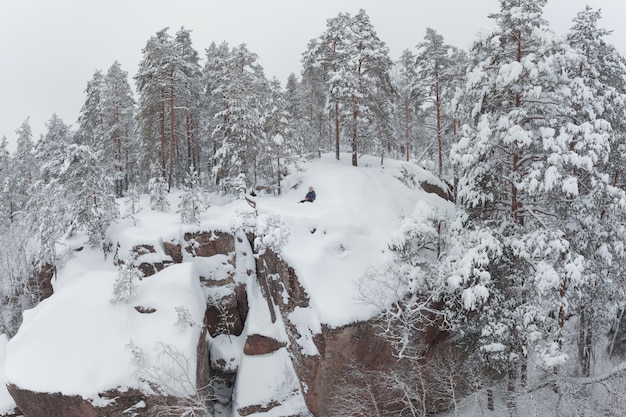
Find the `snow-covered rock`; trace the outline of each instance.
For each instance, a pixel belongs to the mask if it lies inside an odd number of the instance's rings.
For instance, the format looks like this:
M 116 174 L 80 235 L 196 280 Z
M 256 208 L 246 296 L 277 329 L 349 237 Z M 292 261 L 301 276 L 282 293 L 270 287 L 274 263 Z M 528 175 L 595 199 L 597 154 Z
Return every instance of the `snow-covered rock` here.
M 6 379 L 21 402 L 54 400 L 65 417 L 86 416 L 119 406 L 136 407 L 139 416 L 155 405 L 155 395 L 194 396 L 203 390 L 211 372 L 226 377 L 221 407 L 215 412 L 262 416 L 325 415 L 329 389 L 350 363 L 355 361 L 367 369 L 393 358 L 367 322 L 377 314 L 379 307 L 363 302 L 358 284 L 366 271 L 391 259 L 388 241 L 419 201 L 449 214 L 453 205 L 444 199 L 446 185 L 415 165 L 391 160 L 380 166 L 377 158 L 363 157 L 358 168 L 327 155 L 284 180 L 286 192 L 279 196 L 256 196 L 254 209 L 241 199 L 208 209 L 195 225 L 183 225 L 173 213 L 157 213 L 147 208 L 136 214 L 134 222 L 117 222 L 108 232 L 117 249 L 115 259 L 104 260 L 92 251 L 82 250 L 59 271 L 52 296 L 25 314 L 23 326 L 7 347 Z M 111 303 L 116 267 L 130 253 L 135 253 L 135 265 L 147 272 L 127 302 Z M 297 204 L 308 185 L 314 185 L 318 197 L 313 204 Z M 28 417 L 51 417 L 33 409 Z M 184 370 L 172 371 L 173 363 L 184 364 Z M 181 380 L 183 389 L 171 390 Z

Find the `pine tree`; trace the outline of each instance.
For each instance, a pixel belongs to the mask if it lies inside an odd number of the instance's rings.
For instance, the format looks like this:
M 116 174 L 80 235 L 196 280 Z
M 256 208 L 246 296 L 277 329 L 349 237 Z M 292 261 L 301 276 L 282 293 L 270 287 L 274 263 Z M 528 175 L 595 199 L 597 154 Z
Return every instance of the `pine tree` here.
M 400 147 L 407 162 L 410 160 L 411 152 L 415 145 L 413 142 L 416 136 L 416 130 L 417 112 L 419 108 L 420 98 L 420 94 L 417 85 L 417 74 L 415 68 L 415 55 L 409 50 L 404 50 L 396 65 L 397 69 L 397 74 L 395 78 L 394 83 L 398 92 L 396 106 L 396 131 L 403 140 Z
M 509 372 L 510 391 L 514 390 L 517 370 L 525 364 L 525 353 L 533 341 L 536 348 L 548 355 L 542 358 L 553 366 L 564 358 L 559 349 L 549 352 L 542 347 L 553 347 L 552 342 L 559 343 L 560 337 L 546 320 L 533 276 L 537 273 L 536 264 L 559 252 L 556 246 L 550 253 L 545 250 L 559 243 L 558 230 L 545 226 L 544 213 L 551 212 L 538 189 L 532 190 L 522 185 L 536 178 L 540 162 L 547 159 L 544 142 L 547 129 L 558 128 L 558 115 L 560 111 L 554 104 L 562 101 L 560 94 L 564 82 L 560 59 L 563 55 L 563 45 L 549 29 L 541 16 L 545 1 L 515 0 L 500 0 L 500 12 L 490 15 L 497 25 L 493 32 L 479 39 L 473 47 L 473 61 L 468 71 L 467 98 L 470 108 L 470 123 L 464 127 L 462 138 L 453 149 L 453 155 L 463 175 L 459 182 L 458 197 L 469 213 L 469 220 L 475 229 L 474 234 L 488 236 L 498 250 L 486 252 L 495 257 L 481 260 L 475 274 L 461 281 L 466 295 L 473 288 L 488 288 L 489 305 L 477 319 L 484 356 L 491 364 Z M 470 254 L 485 253 L 477 247 L 467 249 Z M 461 304 L 476 309 L 476 302 L 465 302 Z
M 367 139 L 374 143 L 383 129 L 390 132 L 391 120 L 390 114 L 391 108 L 390 101 L 391 86 L 389 75 L 392 64 L 388 56 L 388 49 L 378 37 L 365 11 L 361 10 L 354 17 L 349 14 L 340 13 L 337 17 L 327 20 L 327 30 L 315 41 L 311 42 L 304 58 L 305 74 L 318 75 L 325 84 L 327 89 L 326 102 L 326 112 L 332 121 L 330 129 L 334 137 L 336 159 L 339 159 L 341 130 L 344 130 L 350 139 L 350 148 L 352 155 L 352 163 L 355 167 L 358 163 L 359 143 Z M 371 130 L 366 129 L 367 123 L 376 121 L 378 126 Z
M 130 252 L 122 264 L 118 267 L 116 277 L 113 286 L 113 296 L 111 300 L 112 303 L 126 303 L 128 300 L 136 295 L 137 287 L 137 281 L 142 279 L 143 275 L 139 269 L 134 265 L 135 259 L 134 254 Z
M 139 144 L 135 134 L 135 102 L 132 91 L 128 82 L 128 73 L 122 70 L 120 64 L 116 61 L 108 70 L 104 78 L 103 105 L 102 110 L 106 135 L 104 139 L 102 148 L 97 147 L 93 149 L 104 151 L 102 156 L 110 160 L 106 165 L 111 167 L 115 184 L 115 193 L 117 197 L 121 197 L 124 191 L 128 189 L 130 178 L 139 174 L 135 170 L 133 161 L 137 161 L 139 154 Z
M 4 135 L 0 141 L 0 187 L 2 187 L 3 191 L 2 197 L 0 197 L 0 227 L 10 221 L 12 214 L 12 210 L 14 197 L 10 186 L 11 180 L 10 176 L 11 160 L 8 148 L 8 139 Z
M 66 193 L 63 184 L 57 180 L 63 167 L 67 149 L 71 142 L 71 133 L 68 126 L 54 113 L 47 125 L 47 132 L 36 145 L 33 158 L 39 170 L 34 176 L 33 181 L 28 191 L 30 195 L 27 205 L 27 216 L 25 224 L 32 228 L 32 232 L 37 241 L 37 258 L 34 262 L 38 268 L 57 264 L 57 256 L 56 245 L 65 236 L 72 221 L 70 211 L 65 210 Z
M 169 210 L 168 191 L 168 187 L 166 179 L 161 176 L 159 177 L 154 177 L 149 180 L 149 187 L 150 209 L 165 212 Z
M 453 97 L 455 90 L 455 86 L 453 82 L 458 76 L 455 72 L 455 64 L 459 65 L 453 59 L 459 57 L 454 55 L 455 48 L 444 43 L 443 37 L 431 28 L 427 28 L 424 40 L 417 45 L 418 51 L 416 58 L 416 88 L 419 88 L 423 96 L 424 103 L 430 105 L 425 110 L 425 115 L 424 123 L 434 134 L 437 152 L 437 168 L 438 176 L 442 178 L 444 171 L 444 154 L 447 147 L 444 141 L 444 135 L 452 129 L 453 120 L 448 114 L 449 104 Z
M 289 160 L 290 154 L 295 151 L 293 144 L 292 133 L 289 124 L 289 114 L 286 110 L 286 103 L 284 99 L 284 94 L 278 80 L 274 78 L 271 83 L 270 87 L 271 91 L 265 106 L 264 125 L 262 139 L 263 152 L 261 153 L 258 166 L 263 177 L 275 194 L 281 194 L 281 180 L 285 173 L 286 165 Z
M 458 195 L 468 212 L 472 232 L 485 235 L 500 248 L 481 260 L 471 280 L 462 280 L 463 294 L 479 284 L 488 291 L 489 304 L 475 322 L 482 339 L 482 352 L 487 360 L 495 361 L 509 371 L 509 389 L 513 391 L 518 367 L 524 370 L 526 350 L 535 349 L 542 366 L 559 371 L 569 358 L 564 350 L 567 333 L 566 323 L 573 314 L 589 314 L 579 308 L 586 295 L 609 301 L 603 292 L 621 278 L 616 273 L 623 259 L 624 235 L 621 227 L 626 200 L 622 191 L 612 184 L 609 165 L 611 145 L 614 140 L 610 123 L 600 118 L 597 109 L 598 99 L 590 81 L 576 75 L 569 69 L 581 67 L 575 55 L 547 27 L 541 15 L 544 2 L 502 0 L 500 13 L 492 15 L 498 25 L 494 33 L 478 41 L 474 48 L 474 61 L 468 73 L 468 103 L 475 103 L 471 108 L 470 123 L 463 127 L 463 137 L 453 150 L 454 159 L 464 174 L 460 179 Z M 478 253 L 478 246 L 466 249 L 469 254 Z M 588 364 L 583 364 L 583 372 L 589 372 Z
M 56 204 L 65 204 L 65 210 L 69 215 L 72 221 L 67 226 L 67 232 L 71 235 L 83 229 L 87 233 L 90 246 L 106 250 L 106 230 L 113 220 L 119 215 L 114 193 L 113 178 L 107 174 L 99 153 L 95 153 L 87 146 L 83 145 L 71 144 L 67 149 L 63 165 L 57 177 L 50 185 L 63 190 L 62 201 Z
M 104 146 L 105 142 L 106 130 L 103 113 L 103 105 L 104 77 L 101 71 L 97 70 L 87 84 L 85 91 L 86 99 L 81 109 L 78 121 L 79 123 L 79 128 L 76 134 L 75 141 L 80 144 L 89 146 L 96 149 Z
M 246 186 L 256 184 L 257 166 L 257 160 L 259 153 L 259 141 L 262 131 L 261 121 L 263 98 L 267 88 L 266 81 L 261 67 L 257 62 L 257 55 L 249 51 L 244 44 L 231 50 L 225 63 L 221 68 L 222 73 L 213 92 L 215 96 L 223 98 L 221 110 L 215 114 L 216 124 L 212 140 L 216 147 L 213 170 L 216 181 L 224 191 L 233 191 L 233 182 L 244 177 Z
M 180 197 L 180 201 L 178 207 L 178 213 L 180 214 L 182 223 L 198 223 L 200 213 L 205 207 L 205 198 L 200 183 L 198 173 L 193 166 L 190 166 L 184 182 L 183 193 Z
M 576 189 L 578 196 L 565 207 L 570 211 L 571 225 L 567 231 L 570 250 L 579 256 L 583 270 L 578 280 L 571 279 L 566 283 L 575 293 L 568 301 L 568 311 L 578 316 L 578 332 L 579 359 L 583 375 L 590 376 L 592 367 L 593 347 L 599 335 L 597 329 L 604 327 L 614 319 L 617 310 L 621 308 L 623 296 L 621 289 L 624 285 L 621 271 L 624 266 L 624 256 L 621 250 L 615 250 L 625 241 L 621 229 L 614 226 L 623 223 L 620 205 L 624 204 L 623 187 L 618 188 L 622 169 L 625 162 L 623 154 L 626 131 L 623 115 L 626 110 L 626 60 L 611 46 L 604 39 L 610 32 L 597 26 L 602 14 L 587 7 L 574 18 L 574 25 L 567 37 L 568 42 L 580 55 L 569 64 L 570 88 L 566 100 L 571 110 L 568 114 L 571 120 L 560 138 L 568 137 L 569 154 L 577 154 L 578 162 L 569 156 L 563 159 L 563 150 L 552 157 L 563 178 L 576 178 Z
M 171 133 L 171 121 L 174 108 L 169 108 L 169 99 L 173 91 L 171 83 L 174 75 L 171 64 L 174 54 L 171 36 L 167 32 L 169 28 L 164 28 L 151 37 L 142 51 L 143 58 L 139 65 L 138 71 L 135 77 L 138 95 L 138 111 L 137 122 L 142 145 L 141 156 L 141 163 L 143 171 L 148 171 L 153 162 L 157 162 L 162 176 L 167 175 L 167 165 L 169 149 L 168 143 Z
M 11 215 L 13 219 L 19 213 L 24 213 L 29 196 L 28 191 L 36 177 L 34 157 L 33 153 L 34 147 L 32 136 L 32 131 L 28 119 L 26 119 L 17 131 L 17 147 L 15 155 L 13 159 L 10 185 L 13 193 L 14 199 Z

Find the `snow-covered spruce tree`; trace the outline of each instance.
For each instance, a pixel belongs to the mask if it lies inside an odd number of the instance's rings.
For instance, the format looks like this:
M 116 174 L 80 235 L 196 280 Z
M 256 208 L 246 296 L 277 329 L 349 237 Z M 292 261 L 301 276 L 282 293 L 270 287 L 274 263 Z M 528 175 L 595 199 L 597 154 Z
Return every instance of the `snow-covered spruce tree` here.
M 132 252 L 127 255 L 122 264 L 118 267 L 116 277 L 113 286 L 113 294 L 111 299 L 111 303 L 124 303 L 136 295 L 137 286 L 137 282 L 143 278 L 143 274 L 135 265 L 135 256 Z
M 148 188 L 150 203 L 150 208 L 157 211 L 166 212 L 170 207 L 168 198 L 168 185 L 166 179 L 161 176 L 157 176 L 159 177 L 154 177 L 149 180 Z
M 465 310 L 479 310 L 471 321 L 480 336 L 480 350 L 489 363 L 509 372 L 509 392 L 515 389 L 518 367 L 522 368 L 522 384 L 525 379 L 525 358 L 529 349 L 536 350 L 541 366 L 557 370 L 568 361 L 568 355 L 563 351 L 566 334 L 565 325 L 581 295 L 601 286 L 610 286 L 615 261 L 623 256 L 623 206 L 626 201 L 620 191 L 611 185 L 606 171 L 611 141 L 610 124 L 596 117 L 584 81 L 571 77 L 567 70 L 573 54 L 548 28 L 541 15 L 545 1 L 500 0 L 501 11 L 490 16 L 496 21 L 497 29 L 475 43 L 465 92 L 471 104 L 470 123 L 464 126 L 461 140 L 453 149 L 453 158 L 462 173 L 457 195 L 468 213 L 470 231 L 490 237 L 501 248 L 480 263 L 474 274 L 476 281 L 457 280 L 459 294 L 465 294 L 478 283 L 488 290 L 487 303 L 463 302 Z M 469 246 L 467 253 L 476 251 Z
M 69 128 L 55 113 L 47 124 L 47 132 L 37 144 L 34 151 L 33 160 L 40 171 L 33 173 L 32 183 L 28 191 L 30 195 L 27 204 L 25 223 L 37 240 L 37 256 L 35 262 L 36 268 L 42 268 L 48 265 L 56 265 L 57 258 L 56 245 L 67 232 L 68 225 L 72 221 L 69 211 L 65 210 L 66 198 L 64 186 L 57 180 L 65 157 L 65 153 L 71 142 L 71 138 Z
M 117 197 L 121 197 L 128 180 L 127 166 L 129 158 L 136 150 L 137 146 L 132 135 L 134 131 L 134 101 L 127 79 L 127 73 L 121 70 L 119 63 L 115 62 L 105 76 L 99 70 L 94 73 L 85 90 L 86 98 L 79 116 L 79 125 L 74 141 L 79 144 L 89 146 L 91 150 L 98 153 L 102 159 L 100 163 L 115 181 L 115 193 Z
M 10 223 L 2 228 L 0 235 L 0 244 L 3 249 L 0 253 L 0 334 L 7 334 L 10 338 L 16 333 L 22 321 L 23 311 L 36 305 L 42 298 L 40 288 L 32 278 L 34 274 L 34 255 L 33 240 L 29 230 L 25 228 L 21 220 Z
M 19 214 L 23 215 L 28 199 L 28 190 L 35 179 L 36 172 L 33 153 L 34 147 L 32 136 L 32 131 L 28 119 L 21 124 L 20 128 L 16 131 L 17 137 L 17 148 L 13 159 L 12 168 L 10 176 L 12 178 L 11 185 L 14 197 L 14 206 L 12 212 L 12 218 Z
M 141 209 L 140 196 L 139 190 L 136 184 L 132 183 L 129 187 L 125 199 L 126 211 L 124 214 L 125 217 L 134 218 L 134 215 L 138 213 Z
M 198 223 L 200 213 L 206 206 L 206 199 L 204 195 L 203 190 L 200 184 L 198 173 L 193 166 L 190 166 L 184 181 L 183 193 L 180 197 L 180 201 L 178 205 L 178 213 L 180 214 L 182 223 Z
M 86 230 L 89 239 L 89 243 L 92 247 L 106 249 L 106 230 L 112 221 L 119 215 L 117 203 L 115 199 L 113 178 L 101 163 L 102 159 L 99 153 L 95 153 L 87 146 L 73 144 L 68 147 L 62 168 L 59 173 L 58 181 L 66 190 L 66 209 L 71 213 L 72 219 L 68 231 L 71 235 L 80 230 Z

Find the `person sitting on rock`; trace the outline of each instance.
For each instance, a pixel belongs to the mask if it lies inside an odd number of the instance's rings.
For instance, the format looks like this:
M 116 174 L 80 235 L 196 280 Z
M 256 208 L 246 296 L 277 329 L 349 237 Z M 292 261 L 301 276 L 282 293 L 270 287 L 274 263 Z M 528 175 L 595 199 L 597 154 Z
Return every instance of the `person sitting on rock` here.
M 315 198 L 316 198 L 316 194 L 312 186 L 309 186 L 309 190 L 304 199 L 300 201 L 299 202 L 299 203 L 310 202 L 314 202 Z

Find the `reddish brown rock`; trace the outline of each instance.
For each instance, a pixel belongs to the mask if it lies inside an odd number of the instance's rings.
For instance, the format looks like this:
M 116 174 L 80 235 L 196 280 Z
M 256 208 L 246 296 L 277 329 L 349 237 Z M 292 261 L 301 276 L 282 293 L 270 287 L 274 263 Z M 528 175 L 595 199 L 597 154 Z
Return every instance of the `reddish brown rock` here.
M 194 256 L 203 257 L 209 257 L 218 254 L 231 254 L 235 249 L 234 235 L 218 231 L 204 231 L 206 232 L 189 233 L 185 233 L 184 238 L 186 251 Z
M 131 390 L 123 392 L 117 391 L 111 391 L 101 394 L 102 398 L 113 401 L 105 407 L 96 407 L 86 400 L 78 396 L 69 396 L 58 393 L 42 393 L 19 389 L 15 386 L 9 384 L 7 387 L 11 395 L 19 408 L 25 417 L 119 417 L 128 416 L 122 412 L 142 401 L 149 405 L 152 401 L 137 390 Z
M 173 262 L 174 263 L 183 263 L 182 248 L 180 243 L 168 242 L 163 242 L 165 255 L 169 255 Z
M 232 279 L 224 283 L 224 285 L 234 285 L 234 291 L 218 300 L 210 300 L 207 305 L 204 322 L 210 336 L 215 337 L 220 334 L 226 334 L 238 336 L 242 333 L 249 309 L 247 297 L 246 286 L 240 283 L 235 286 Z M 216 281 L 210 281 L 210 287 L 215 286 Z
M 275 352 L 281 348 L 286 346 L 285 342 L 280 342 L 272 338 L 262 335 L 256 334 L 248 335 L 244 346 L 243 353 L 250 356 L 257 355 L 263 355 Z
M 435 185 L 425 181 L 424 181 L 419 184 L 423 190 L 428 193 L 433 193 L 437 195 L 443 199 L 450 201 L 454 201 L 454 197 L 447 186 L 445 189 L 438 185 Z

